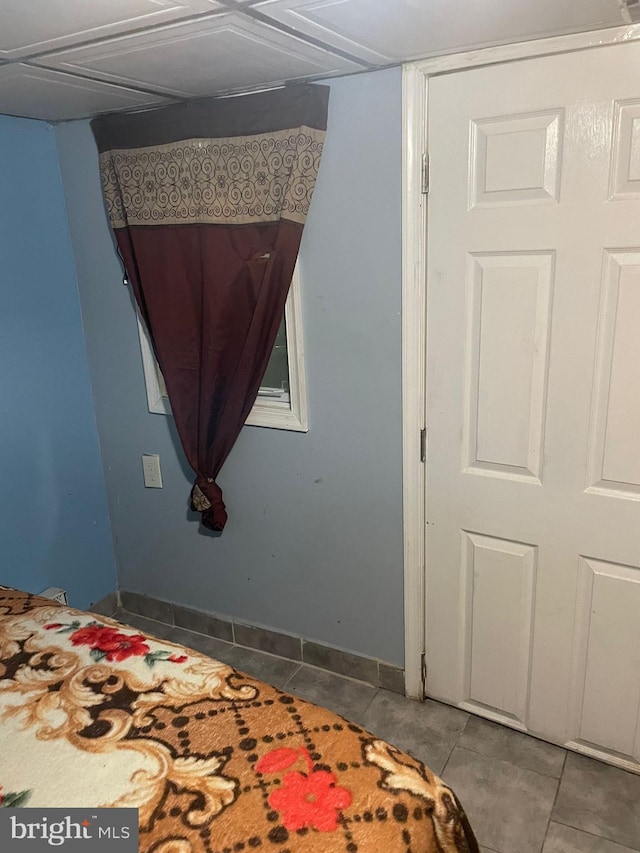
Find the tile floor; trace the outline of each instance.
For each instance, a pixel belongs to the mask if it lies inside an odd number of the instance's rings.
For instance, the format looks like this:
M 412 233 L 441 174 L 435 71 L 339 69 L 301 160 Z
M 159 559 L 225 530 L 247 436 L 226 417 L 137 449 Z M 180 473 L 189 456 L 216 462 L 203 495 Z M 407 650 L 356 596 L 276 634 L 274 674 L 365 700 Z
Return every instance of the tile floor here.
M 454 789 L 464 805 L 484 853 L 629 853 L 640 850 L 640 776 L 603 764 L 430 700 L 422 704 L 385 690 L 326 671 L 120 611 L 115 617 L 146 632 L 196 649 L 289 692 L 328 707 L 423 760 Z

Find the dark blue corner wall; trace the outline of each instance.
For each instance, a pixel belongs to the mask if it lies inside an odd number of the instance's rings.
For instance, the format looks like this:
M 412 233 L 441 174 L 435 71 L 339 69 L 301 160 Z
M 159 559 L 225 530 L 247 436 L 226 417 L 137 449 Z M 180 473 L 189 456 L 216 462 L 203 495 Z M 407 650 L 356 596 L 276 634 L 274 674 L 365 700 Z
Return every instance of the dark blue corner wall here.
M 47 123 L 0 116 L 0 583 L 36 592 L 53 585 L 66 588 L 73 606 L 86 607 L 117 587 L 103 470 L 100 456 L 75 273 L 53 130 Z

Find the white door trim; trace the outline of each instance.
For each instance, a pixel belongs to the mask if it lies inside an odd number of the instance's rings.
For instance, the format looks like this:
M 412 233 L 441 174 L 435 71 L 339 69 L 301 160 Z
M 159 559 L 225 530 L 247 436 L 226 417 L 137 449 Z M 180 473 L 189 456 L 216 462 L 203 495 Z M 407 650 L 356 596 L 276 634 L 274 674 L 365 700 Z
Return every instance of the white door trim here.
M 426 344 L 427 196 L 422 194 L 423 158 L 427 153 L 427 99 L 429 78 L 446 72 L 600 47 L 640 40 L 640 24 L 626 26 L 505 45 L 416 61 L 403 66 L 402 246 L 402 382 L 403 428 L 403 513 L 405 654 L 405 692 L 410 697 L 423 698 L 421 656 L 425 651 L 426 536 L 425 523 L 426 465 L 420 463 L 420 432 L 426 425 L 426 393 L 425 384 Z
M 421 463 L 421 431 L 425 425 L 425 324 L 426 286 L 426 197 L 422 192 L 422 155 L 426 145 L 426 106 L 427 76 L 414 64 L 403 66 L 403 92 L 402 291 L 402 386 L 403 408 L 403 509 L 404 577 L 405 673 L 405 693 L 412 698 L 423 698 L 421 657 L 424 652 L 425 630 L 424 560 L 425 556 L 425 465 Z

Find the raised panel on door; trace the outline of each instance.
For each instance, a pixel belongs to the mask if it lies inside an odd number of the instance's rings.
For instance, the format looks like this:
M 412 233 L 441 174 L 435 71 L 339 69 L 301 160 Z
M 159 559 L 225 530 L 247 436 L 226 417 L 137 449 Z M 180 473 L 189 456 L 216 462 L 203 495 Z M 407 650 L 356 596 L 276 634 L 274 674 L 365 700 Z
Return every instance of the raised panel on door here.
M 613 149 L 612 168 L 610 190 L 610 199 L 621 200 L 640 197 L 640 98 L 622 102 L 618 101 L 615 106 L 615 136 Z
M 503 116 L 471 121 L 471 158 L 470 207 L 515 204 L 557 203 L 558 199 L 563 125 L 563 110 L 553 110 L 514 116 Z
M 592 437 L 587 488 L 592 492 L 640 499 L 640 396 L 637 392 L 640 384 L 640 248 L 624 251 L 607 251 L 604 258 L 600 318 L 598 334 L 596 379 L 592 420 Z
M 512 477 L 540 483 L 546 400 L 546 384 L 550 335 L 550 320 L 554 259 L 554 252 L 477 254 L 470 256 L 467 302 L 467 345 L 465 427 L 463 445 L 467 447 L 464 472 L 503 477 Z
M 575 743 L 607 749 L 633 761 L 640 761 L 640 567 L 622 566 L 586 557 L 579 557 L 579 598 L 575 642 L 573 720 L 570 736 Z
M 463 704 L 468 710 L 488 710 L 495 719 L 508 719 L 526 726 L 531 658 L 533 597 L 535 582 L 536 548 L 528 544 L 497 539 L 464 530 L 462 536 L 462 563 L 464 598 L 463 622 L 466 632 Z

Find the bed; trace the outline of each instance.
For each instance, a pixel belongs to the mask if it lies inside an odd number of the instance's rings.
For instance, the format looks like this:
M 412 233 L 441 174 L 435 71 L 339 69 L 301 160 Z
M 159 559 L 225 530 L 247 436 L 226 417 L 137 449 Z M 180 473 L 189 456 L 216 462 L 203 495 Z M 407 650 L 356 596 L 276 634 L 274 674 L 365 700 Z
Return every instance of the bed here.
M 285 693 L 192 650 L 141 633 L 114 620 L 81 611 L 26 593 L 0 586 L 0 807 L 137 807 L 139 816 L 139 850 L 144 853 L 231 853 L 256 850 L 291 853 L 473 853 L 479 849 L 464 813 L 453 792 L 420 762 L 332 712 Z

